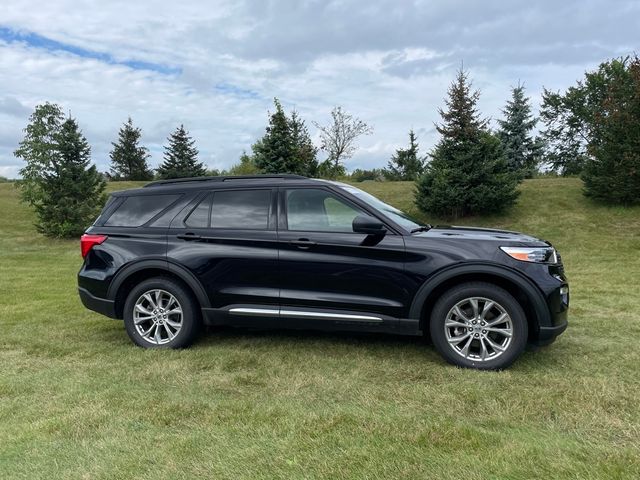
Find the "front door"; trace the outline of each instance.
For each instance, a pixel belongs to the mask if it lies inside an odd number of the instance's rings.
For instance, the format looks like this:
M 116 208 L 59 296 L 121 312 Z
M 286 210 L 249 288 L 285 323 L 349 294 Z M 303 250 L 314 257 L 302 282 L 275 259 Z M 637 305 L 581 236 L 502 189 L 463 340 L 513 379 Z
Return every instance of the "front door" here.
M 360 324 L 388 323 L 397 318 L 405 318 L 410 301 L 409 293 L 404 287 L 407 283 L 404 270 L 405 252 L 403 236 L 388 232 L 382 239 L 372 239 L 365 234 L 353 233 L 352 222 L 357 215 L 369 215 L 348 199 L 322 187 L 280 189 L 278 238 L 280 257 L 280 279 L 281 319 L 290 318 L 296 321 L 308 320 Z

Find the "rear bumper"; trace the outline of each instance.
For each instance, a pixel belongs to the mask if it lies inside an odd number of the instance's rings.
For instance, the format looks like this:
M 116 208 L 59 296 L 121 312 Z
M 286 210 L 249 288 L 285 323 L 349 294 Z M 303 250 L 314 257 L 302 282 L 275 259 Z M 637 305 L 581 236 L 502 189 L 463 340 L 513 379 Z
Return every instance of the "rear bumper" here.
M 81 287 L 78 287 L 79 296 L 83 305 L 87 308 L 101 314 L 112 318 L 116 318 L 115 309 L 115 303 L 114 301 L 96 297 L 92 295 L 89 291 Z

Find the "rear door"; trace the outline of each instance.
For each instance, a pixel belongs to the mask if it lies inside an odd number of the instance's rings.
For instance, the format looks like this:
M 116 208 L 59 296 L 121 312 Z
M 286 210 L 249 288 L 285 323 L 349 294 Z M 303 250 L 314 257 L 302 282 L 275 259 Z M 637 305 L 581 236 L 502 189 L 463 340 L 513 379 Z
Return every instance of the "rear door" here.
M 167 257 L 169 261 L 185 267 L 197 277 L 205 289 L 212 307 L 223 313 L 233 310 L 237 312 L 250 305 L 273 306 L 273 311 L 277 316 L 278 298 L 278 253 L 276 223 L 276 189 L 255 187 L 257 188 L 227 188 L 202 193 L 180 214 L 173 221 L 169 230 Z
M 410 299 L 406 286 L 408 282 L 404 269 L 405 253 L 403 237 L 390 230 L 382 239 L 373 239 L 367 235 L 353 232 L 352 221 L 358 215 L 370 215 L 347 198 L 327 188 L 314 186 L 309 188 L 281 188 L 279 195 L 279 226 L 278 239 L 280 250 L 281 317 L 358 323 L 383 322 L 387 317 L 405 318 Z

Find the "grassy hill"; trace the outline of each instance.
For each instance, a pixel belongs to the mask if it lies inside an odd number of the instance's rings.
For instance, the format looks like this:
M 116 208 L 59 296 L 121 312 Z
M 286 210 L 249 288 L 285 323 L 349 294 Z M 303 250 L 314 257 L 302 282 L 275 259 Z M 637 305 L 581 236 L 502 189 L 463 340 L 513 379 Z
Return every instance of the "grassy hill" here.
M 540 179 L 525 182 L 518 206 L 505 216 L 472 219 L 457 223 L 502 227 L 524 231 L 552 241 L 562 254 L 573 290 L 569 329 L 554 345 L 528 353 L 507 372 L 480 372 L 456 369 L 442 362 L 431 346 L 412 338 L 285 332 L 211 331 L 191 349 L 180 351 L 148 351 L 131 346 L 121 323 L 84 310 L 77 297 L 75 276 L 81 264 L 78 242 L 46 239 L 34 232 L 32 213 L 19 202 L 13 184 L 0 184 L 0 478 L 141 478 L 265 479 L 270 478 L 640 478 L 640 210 L 597 206 L 582 197 L 577 179 Z M 412 183 L 361 183 L 361 187 L 397 206 L 412 210 Z M 133 184 L 111 184 L 110 189 L 127 188 Z

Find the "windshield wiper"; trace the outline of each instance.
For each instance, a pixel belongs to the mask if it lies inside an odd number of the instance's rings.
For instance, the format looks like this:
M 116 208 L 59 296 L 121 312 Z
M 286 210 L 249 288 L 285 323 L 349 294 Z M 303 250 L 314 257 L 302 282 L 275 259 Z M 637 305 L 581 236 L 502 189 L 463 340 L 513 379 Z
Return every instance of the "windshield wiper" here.
M 433 227 L 431 225 L 427 224 L 428 225 L 420 226 L 411 230 L 410 232 L 411 234 L 419 232 L 424 232 L 429 230 Z

